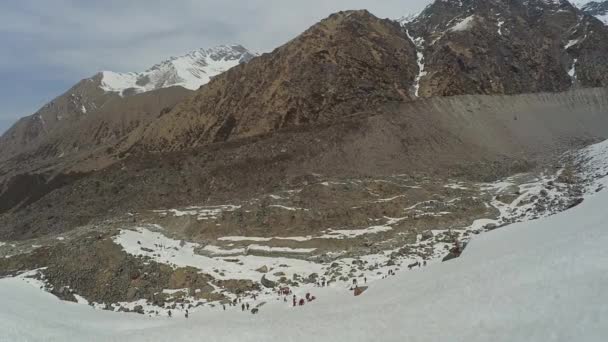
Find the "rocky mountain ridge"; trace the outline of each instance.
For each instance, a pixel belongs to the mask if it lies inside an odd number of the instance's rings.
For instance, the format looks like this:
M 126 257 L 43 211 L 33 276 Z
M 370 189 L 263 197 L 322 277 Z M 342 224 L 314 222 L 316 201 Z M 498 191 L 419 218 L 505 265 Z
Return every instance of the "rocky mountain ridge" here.
M 506 94 L 563 91 L 575 86 L 584 87 L 604 86 L 608 84 L 608 31 L 604 25 L 591 16 L 587 15 L 567 1 L 552 1 L 538 0 L 522 1 L 465 0 L 461 1 L 436 1 L 430 5 L 415 18 L 401 21 L 403 26 L 418 46 L 419 62 L 424 68 L 419 77 L 419 96 L 426 97 L 477 93 L 486 94 Z
M 185 55 L 177 57 L 172 57 L 152 67 L 144 72 L 136 73 L 120 73 L 109 71 L 101 71 L 101 88 L 106 91 L 118 93 L 122 96 L 130 94 L 134 94 L 174 86 L 181 86 L 187 89 L 194 90 L 207 83 L 214 77 L 239 64 L 249 62 L 255 55 L 240 45 L 223 45 L 213 48 L 195 50 Z
M 512 94 L 565 91 L 574 87 L 600 87 L 608 84 L 608 29 L 594 18 L 582 12 L 567 1 L 521 1 L 468 0 L 464 1 L 435 1 L 417 17 L 401 20 L 402 30 L 395 30 L 390 21 L 382 21 L 365 11 L 342 12 L 329 17 L 289 43 L 241 68 L 234 69 L 200 90 L 198 94 L 149 127 L 136 144 L 144 151 L 159 151 L 176 150 L 265 133 L 295 125 L 319 124 L 367 110 L 383 102 L 409 102 L 421 97 L 449 96 L 468 94 Z M 369 70 L 381 66 L 396 67 L 392 59 L 383 59 L 391 49 L 404 52 L 395 53 L 399 69 L 386 74 L 376 72 L 373 79 L 360 75 L 344 83 L 344 71 L 360 70 L 361 60 Z M 340 59 L 344 51 L 350 51 L 354 46 L 358 52 L 349 53 L 362 59 Z M 289 54 L 284 52 L 316 49 L 317 55 Z M 292 66 L 267 73 L 263 72 L 281 64 Z M 303 84 L 312 76 L 319 85 Z M 377 95 L 382 92 L 381 102 L 368 101 Z M 293 95 L 307 88 L 300 98 Z M 307 78 L 300 76 L 305 65 Z M 393 72 L 398 72 L 401 77 L 395 81 Z M 366 40 L 372 44 L 354 45 Z M 360 93 L 352 97 L 353 87 Z M 331 49 L 339 43 L 340 51 Z M 250 87 L 255 82 L 263 87 Z M 345 104 L 347 111 L 341 114 Z
M 123 116 L 122 121 L 131 122 L 139 121 L 136 114 L 139 110 L 129 106 L 122 108 L 115 105 L 120 102 L 121 98 L 156 91 L 157 96 L 144 96 L 150 105 L 162 105 L 157 112 L 167 108 L 168 103 L 164 100 L 156 100 L 169 97 L 177 93 L 184 94 L 197 89 L 212 78 L 238 64 L 247 62 L 255 55 L 240 45 L 231 45 L 193 51 L 183 56 L 170 58 L 141 73 L 120 73 L 105 71 L 79 82 L 67 91 L 44 106 L 34 114 L 21 119 L 0 137 L 0 161 L 8 159 L 22 153 L 34 154 L 44 158 L 59 158 L 70 154 L 75 150 L 85 149 L 85 142 L 69 141 L 76 145 L 66 148 L 67 142 L 62 143 L 54 141 L 59 136 L 72 136 L 80 129 L 81 121 L 92 121 L 91 117 L 98 117 L 99 122 L 93 125 L 95 129 L 106 124 L 107 110 L 105 106 L 111 103 L 113 108 L 113 115 Z M 108 126 L 105 130 L 115 131 L 114 136 L 122 137 L 121 132 L 133 130 L 122 127 Z M 186 89 L 163 91 L 168 87 L 181 87 Z M 169 105 L 173 106 L 181 95 Z M 97 134 L 91 130 L 86 134 Z M 103 115 L 96 114 L 104 111 Z
M 605 1 L 592 1 L 577 3 L 577 6 L 584 12 L 595 17 L 599 20 L 603 22 L 604 24 L 608 25 L 608 1 L 604 0 Z

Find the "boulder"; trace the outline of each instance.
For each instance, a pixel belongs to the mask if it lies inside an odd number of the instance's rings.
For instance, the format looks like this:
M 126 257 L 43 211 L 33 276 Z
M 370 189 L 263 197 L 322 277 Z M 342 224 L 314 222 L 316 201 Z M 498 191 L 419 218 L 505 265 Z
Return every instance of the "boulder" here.
M 362 293 L 368 289 L 368 287 L 367 286 L 364 286 L 360 287 L 356 287 L 354 290 L 354 296 L 358 296 L 362 294 Z
M 255 270 L 258 272 L 263 273 L 267 273 L 269 270 L 267 266 L 265 265 L 259 268 Z
M 135 287 L 132 287 L 127 290 L 127 298 L 129 301 L 133 301 L 137 299 L 138 299 L 139 291 L 139 289 Z
M 484 230 L 489 230 L 487 231 L 493 230 L 497 228 L 497 225 L 493 223 L 489 223 L 484 226 Z
M 318 279 L 318 274 L 316 273 L 312 273 L 305 279 L 305 283 L 316 283 Z
M 576 198 L 572 200 L 571 200 L 569 204 L 568 205 L 567 209 L 570 209 L 577 206 L 581 204 L 584 200 L 583 198 Z
M 425 231 L 423 231 L 421 235 L 421 240 L 425 240 L 432 239 L 434 236 L 432 232 L 433 231 L 427 230 Z
M 277 286 L 277 283 L 273 281 L 269 280 L 263 275 L 261 279 L 261 284 L 267 288 L 273 288 Z

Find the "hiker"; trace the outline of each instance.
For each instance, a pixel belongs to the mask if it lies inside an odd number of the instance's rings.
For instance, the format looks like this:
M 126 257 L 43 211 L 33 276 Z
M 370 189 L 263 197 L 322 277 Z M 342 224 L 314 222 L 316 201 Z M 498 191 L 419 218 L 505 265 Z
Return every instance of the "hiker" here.
M 310 293 L 306 293 L 305 297 L 307 301 L 310 301 Z
M 419 261 L 415 261 L 417 262 L 408 265 L 408 269 L 410 269 L 410 271 L 413 267 L 420 266 L 420 262 Z
M 295 308 L 296 304 L 296 297 L 294 294 L 293 299 L 293 305 Z
M 168 316 L 171 317 L 172 317 L 172 313 L 170 309 L 168 312 Z
M 189 315 L 189 313 L 187 309 L 185 313 L 185 318 L 188 319 Z
M 367 281 L 367 279 L 365 276 L 364 278 L 364 282 L 366 285 Z
M 427 261 L 425 259 L 423 262 L 423 266 L 426 266 L 427 265 Z
M 221 305 L 223 306 L 223 309 L 225 312 L 226 308 L 225 304 Z
M 246 303 L 246 309 L 249 310 L 249 303 Z
M 253 299 L 256 300 L 256 296 L 257 298 L 256 294 L 253 294 Z
M 355 279 L 357 278 L 353 279 L 352 283 L 354 284 L 352 285 L 357 285 L 357 279 Z
M 305 300 L 302 298 L 301 300 L 300 298 L 299 305 L 302 306 L 305 304 Z
M 242 307 L 242 311 L 245 311 L 245 304 L 242 304 L 241 307 Z

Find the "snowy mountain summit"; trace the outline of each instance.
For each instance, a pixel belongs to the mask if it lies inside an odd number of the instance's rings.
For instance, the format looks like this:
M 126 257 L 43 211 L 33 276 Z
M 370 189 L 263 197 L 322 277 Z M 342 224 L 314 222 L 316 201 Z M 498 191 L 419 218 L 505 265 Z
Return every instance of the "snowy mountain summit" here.
M 241 45 L 223 45 L 208 49 L 199 49 L 182 56 L 170 58 L 142 72 L 119 73 L 110 71 L 104 71 L 100 73 L 101 79 L 100 87 L 107 92 L 114 92 L 123 96 L 135 94 L 173 86 L 181 86 L 188 89 L 195 90 L 207 83 L 215 76 L 241 63 L 247 62 L 252 59 L 255 55 Z
M 586 1 L 578 2 L 577 5 L 582 11 L 590 15 L 594 16 L 608 26 L 608 0 L 602 1 Z

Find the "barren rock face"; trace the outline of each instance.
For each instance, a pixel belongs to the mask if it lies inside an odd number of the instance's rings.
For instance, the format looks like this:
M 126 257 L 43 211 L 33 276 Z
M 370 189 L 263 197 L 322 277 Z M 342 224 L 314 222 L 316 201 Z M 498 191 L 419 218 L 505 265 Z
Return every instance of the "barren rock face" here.
M 505 94 L 564 91 L 575 85 L 585 87 L 596 87 L 608 84 L 606 75 L 608 44 L 606 27 L 590 16 L 585 14 L 567 2 L 521 1 L 466 0 L 462 1 L 437 1 L 428 7 L 412 21 L 404 23 L 404 27 L 417 42 L 418 47 L 423 56 L 425 76 L 420 79 L 420 95 L 425 97 L 467 94 Z

